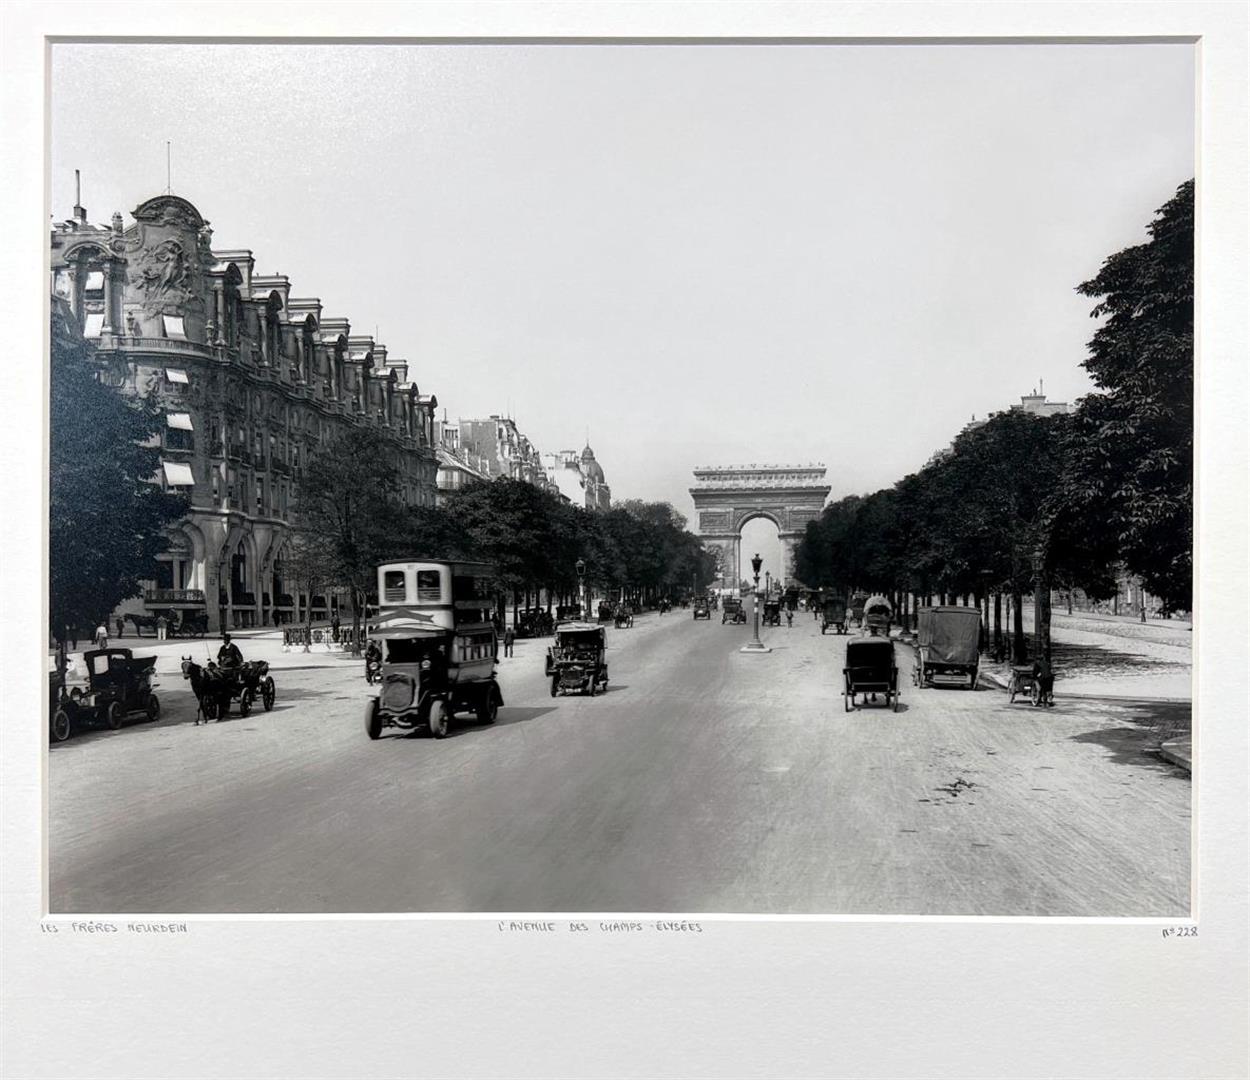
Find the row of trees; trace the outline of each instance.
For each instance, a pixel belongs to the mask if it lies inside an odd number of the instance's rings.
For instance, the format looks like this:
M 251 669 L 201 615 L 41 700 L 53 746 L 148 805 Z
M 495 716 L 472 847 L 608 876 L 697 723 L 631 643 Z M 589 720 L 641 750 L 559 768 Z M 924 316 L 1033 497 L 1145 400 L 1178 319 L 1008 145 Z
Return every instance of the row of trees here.
M 1014 604 L 1014 653 L 1023 654 L 1020 598 L 1033 591 L 1045 609 L 1052 587 L 1080 588 L 1096 600 L 1114 595 L 1116 570 L 1122 566 L 1172 610 L 1190 609 L 1192 584 L 1193 290 L 1193 182 L 1189 180 L 1159 212 L 1149 227 L 1150 241 L 1110 256 L 1095 278 L 1078 286 L 1079 293 L 1097 299 L 1092 316 L 1106 318 L 1092 339 L 1084 365 L 1097 387 L 1071 415 L 1039 416 L 1012 409 L 962 433 L 949 450 L 886 490 L 833 503 L 808 529 L 796 555 L 796 574 L 808 584 L 837 589 L 861 587 L 902 596 L 1010 596 Z
M 297 488 L 297 521 L 285 572 L 309 595 L 330 586 L 346 588 L 351 596 L 354 629 L 358 629 L 366 597 L 373 589 L 377 564 L 401 558 L 448 558 L 484 561 L 495 567 L 497 592 L 516 607 L 543 593 L 547 598 L 576 596 L 579 585 L 576 564 L 582 560 L 585 582 L 597 595 L 623 595 L 644 601 L 693 588 L 705 589 L 715 577 L 714 559 L 685 528 L 685 519 L 668 504 L 630 500 L 606 512 L 587 511 L 525 482 L 503 478 L 475 484 L 450 494 L 444 507 L 407 507 L 398 500 L 398 477 L 381 436 L 368 429 L 351 429 L 310 459 Z

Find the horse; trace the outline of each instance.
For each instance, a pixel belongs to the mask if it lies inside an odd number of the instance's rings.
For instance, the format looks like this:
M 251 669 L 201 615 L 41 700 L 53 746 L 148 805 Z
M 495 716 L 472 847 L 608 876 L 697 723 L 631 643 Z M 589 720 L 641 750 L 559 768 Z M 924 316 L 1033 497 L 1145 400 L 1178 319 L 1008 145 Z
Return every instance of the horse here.
M 195 663 L 190 656 L 181 657 L 181 668 L 184 679 L 190 680 L 192 690 L 197 699 L 197 712 L 194 724 L 207 723 L 213 719 L 219 720 L 228 713 L 232 694 L 232 684 L 210 660 L 207 668 Z

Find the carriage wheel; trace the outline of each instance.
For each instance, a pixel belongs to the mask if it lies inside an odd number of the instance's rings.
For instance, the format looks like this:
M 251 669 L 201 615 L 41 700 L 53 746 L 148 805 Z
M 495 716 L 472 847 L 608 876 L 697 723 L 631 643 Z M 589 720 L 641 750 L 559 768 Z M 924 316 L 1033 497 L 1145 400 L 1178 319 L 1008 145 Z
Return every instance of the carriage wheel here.
M 366 733 L 371 740 L 376 740 L 380 738 L 382 725 L 378 702 L 376 698 L 370 700 L 366 707 L 365 726 Z
M 239 703 L 239 712 L 241 717 L 245 717 L 250 714 L 255 698 L 254 691 L 250 688 L 246 688 L 240 696 Z
M 893 695 L 893 711 L 898 713 L 899 709 L 901 694 L 896 690 Z
M 558 695 L 559 681 L 558 675 L 554 675 L 552 679 L 550 691 L 550 695 L 553 699 Z
M 1041 690 L 1039 681 L 1035 680 L 1032 684 L 1029 695 L 1031 703 L 1035 706 L 1039 705 L 1041 701 Z
M 63 742 L 69 739 L 72 727 L 68 710 L 58 707 L 51 721 L 51 734 L 54 742 Z
M 160 706 L 158 698 L 155 694 L 149 694 L 145 707 L 146 718 L 150 722 L 154 722 L 159 719 L 160 713 Z
M 429 706 L 428 724 L 431 735 L 436 739 L 442 739 L 447 736 L 450 714 L 447 703 L 441 699 L 437 699 Z
M 498 708 L 497 700 L 494 693 L 488 690 L 484 695 L 476 710 L 476 715 L 479 722 L 484 725 L 493 724 L 497 718 Z
M 108 727 L 113 730 L 120 729 L 124 716 L 124 712 L 120 702 L 114 701 L 108 706 L 105 717 Z
M 1008 688 L 1009 694 L 1009 704 L 1013 704 L 1015 700 L 1018 689 L 1017 682 L 1013 676 Z
M 270 711 L 273 707 L 276 695 L 275 685 L 272 677 L 267 677 L 261 685 L 262 701 L 265 711 Z
M 844 708 L 845 712 L 851 712 L 854 705 L 854 695 L 848 692 L 844 693 Z

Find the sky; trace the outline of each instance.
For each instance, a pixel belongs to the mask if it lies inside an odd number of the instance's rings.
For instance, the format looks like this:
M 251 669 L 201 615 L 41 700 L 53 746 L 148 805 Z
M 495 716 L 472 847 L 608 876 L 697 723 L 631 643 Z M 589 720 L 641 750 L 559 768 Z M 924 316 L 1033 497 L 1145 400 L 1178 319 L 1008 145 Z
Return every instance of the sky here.
M 1191 45 L 259 45 L 55 44 L 52 49 L 50 210 L 54 221 L 70 216 L 78 167 L 90 221 L 125 214 L 166 187 L 166 139 L 172 143 L 171 187 L 213 223 L 215 247 L 252 249 L 259 273 L 288 274 L 293 296 L 320 297 L 326 317 L 348 317 L 354 333 L 374 333 L 453 418 L 508 413 L 543 452 L 592 445 L 617 499 L 667 500 L 693 520 L 691 469 L 704 464 L 825 463 L 833 497 L 877 490 L 918 469 L 971 418 L 1010 406 L 1042 382 L 1050 399 L 1072 401 L 1093 388 L 1080 365 L 1096 323 L 1076 289 L 1117 249 L 1144 241 L 1151 216 L 1194 171 L 1194 51 Z M 744 537 L 744 558 L 757 547 L 777 573 L 775 529 L 759 523 Z

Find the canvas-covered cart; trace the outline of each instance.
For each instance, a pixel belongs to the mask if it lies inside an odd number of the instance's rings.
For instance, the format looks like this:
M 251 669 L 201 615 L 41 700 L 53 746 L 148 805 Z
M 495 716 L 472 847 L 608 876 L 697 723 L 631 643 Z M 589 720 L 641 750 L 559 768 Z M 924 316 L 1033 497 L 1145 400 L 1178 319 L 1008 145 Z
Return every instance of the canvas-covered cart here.
M 918 613 L 917 632 L 917 662 L 912 677 L 918 687 L 957 686 L 976 690 L 979 671 L 979 653 L 981 618 L 979 610 L 973 607 L 940 606 L 921 609 Z

